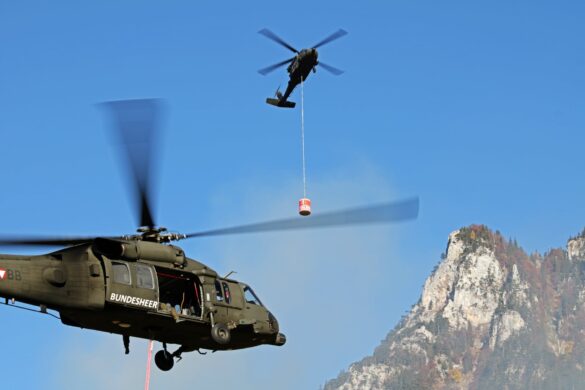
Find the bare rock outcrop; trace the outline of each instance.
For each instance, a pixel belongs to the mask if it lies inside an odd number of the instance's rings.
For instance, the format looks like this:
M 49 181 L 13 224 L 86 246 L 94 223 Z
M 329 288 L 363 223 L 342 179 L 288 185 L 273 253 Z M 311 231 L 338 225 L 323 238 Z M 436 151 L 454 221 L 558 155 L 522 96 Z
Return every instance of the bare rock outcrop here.
M 324 386 L 326 390 L 389 389 L 585 389 L 585 236 L 582 234 L 568 241 L 566 250 L 554 249 L 543 255 L 537 254 L 527 255 L 514 240 L 506 240 L 497 232 L 493 232 L 484 226 L 475 225 L 453 232 L 449 237 L 446 253 L 424 285 L 420 300 L 371 355 L 354 364 Z

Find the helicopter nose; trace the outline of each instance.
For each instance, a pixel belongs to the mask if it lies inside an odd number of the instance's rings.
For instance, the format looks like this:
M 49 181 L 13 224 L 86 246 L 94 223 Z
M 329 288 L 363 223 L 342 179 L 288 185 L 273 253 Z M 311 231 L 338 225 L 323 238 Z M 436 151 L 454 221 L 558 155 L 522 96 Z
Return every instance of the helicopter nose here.
M 280 333 L 278 333 L 275 340 L 275 345 L 280 346 L 284 345 L 286 342 L 286 337 L 284 334 Z
M 286 342 L 286 336 L 282 333 L 279 332 L 279 326 L 278 322 L 274 316 L 271 312 L 268 312 L 269 322 L 271 328 L 275 335 L 274 341 L 271 344 L 278 346 L 283 346 Z

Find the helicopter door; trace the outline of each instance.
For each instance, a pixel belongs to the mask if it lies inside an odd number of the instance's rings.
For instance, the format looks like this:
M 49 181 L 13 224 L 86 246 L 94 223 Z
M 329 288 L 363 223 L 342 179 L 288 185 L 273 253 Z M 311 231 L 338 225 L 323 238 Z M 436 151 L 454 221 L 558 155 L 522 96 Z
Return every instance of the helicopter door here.
M 216 279 L 215 284 L 216 299 L 215 300 L 215 306 L 217 310 L 218 320 L 223 316 L 226 318 L 238 318 L 243 306 L 243 299 L 237 284 L 226 280 Z
M 140 263 L 129 263 L 124 261 L 112 260 L 109 265 L 107 293 L 106 297 L 108 302 L 149 310 L 156 310 L 158 307 L 158 297 L 156 280 L 152 266 Z
M 176 319 L 180 316 L 186 319 L 201 319 L 202 313 L 202 303 L 201 298 L 203 294 L 201 283 L 195 275 L 187 272 L 174 272 L 165 268 L 157 268 L 156 273 L 159 289 L 160 308 L 159 312 L 175 317 Z

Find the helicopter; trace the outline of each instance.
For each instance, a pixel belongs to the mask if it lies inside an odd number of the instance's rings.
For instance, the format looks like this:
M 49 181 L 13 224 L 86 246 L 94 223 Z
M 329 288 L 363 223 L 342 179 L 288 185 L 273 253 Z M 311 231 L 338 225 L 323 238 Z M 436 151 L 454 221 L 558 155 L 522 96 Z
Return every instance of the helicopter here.
M 270 30 L 265 28 L 259 31 L 259 33 L 281 45 L 295 53 L 294 57 L 288 59 L 259 70 L 260 74 L 265 75 L 287 64 L 291 64 L 286 68 L 289 75 L 289 82 L 283 95 L 278 88 L 275 94 L 276 98 L 267 98 L 266 103 L 279 107 L 294 108 L 297 104 L 287 100 L 290 95 L 298 84 L 305 81 L 311 72 L 315 73 L 317 65 L 335 75 L 341 75 L 343 71 L 318 60 L 318 48 L 339 38 L 347 34 L 346 30 L 340 29 L 319 42 L 311 48 L 303 49 L 300 52 Z
M 350 225 L 406 221 L 417 218 L 419 203 L 416 198 L 326 213 L 306 219 L 290 218 L 182 234 L 171 232 L 155 223 L 152 205 L 152 169 L 156 135 L 158 131 L 161 106 L 159 99 L 140 99 L 109 102 L 102 104 L 111 116 L 113 133 L 120 141 L 121 160 L 126 163 L 128 181 L 132 191 L 139 228 L 135 234 L 116 236 L 26 236 L 0 235 L 0 246 L 19 246 L 58 247 L 56 251 L 39 255 L 20 255 L 0 254 L 0 296 L 5 299 L 4 305 L 14 306 L 16 301 L 37 307 L 15 306 L 54 316 L 49 310 L 57 312 L 61 322 L 66 325 L 121 335 L 126 355 L 130 352 L 130 337 L 161 341 L 163 348 L 155 354 L 155 363 L 160 370 L 167 371 L 187 352 L 227 351 L 266 345 L 283 346 L 287 341 L 276 318 L 262 302 L 249 284 L 224 276 L 200 261 L 187 257 L 183 249 L 171 244 L 176 241 L 201 237 Z M 168 351 L 167 344 L 179 345 L 175 351 Z

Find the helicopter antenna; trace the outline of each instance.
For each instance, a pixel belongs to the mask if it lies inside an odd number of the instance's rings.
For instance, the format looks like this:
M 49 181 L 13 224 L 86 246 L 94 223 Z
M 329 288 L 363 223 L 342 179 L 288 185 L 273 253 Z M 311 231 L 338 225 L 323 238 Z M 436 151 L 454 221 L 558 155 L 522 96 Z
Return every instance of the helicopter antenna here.
M 62 319 L 58 316 L 47 311 L 47 310 L 46 306 L 42 305 L 40 306 L 39 310 L 35 310 L 31 308 L 15 304 L 14 300 L 10 300 L 13 303 L 9 303 L 9 298 L 5 298 L 5 302 L 0 302 L 1 305 L 3 305 L 7 306 L 11 308 L 15 308 L 28 311 L 35 313 L 44 314 L 48 315 L 56 319 L 60 320 Z
M 226 275 L 222 278 L 226 279 L 233 274 L 235 274 L 238 272 L 231 270 L 233 271 L 231 271 Z

